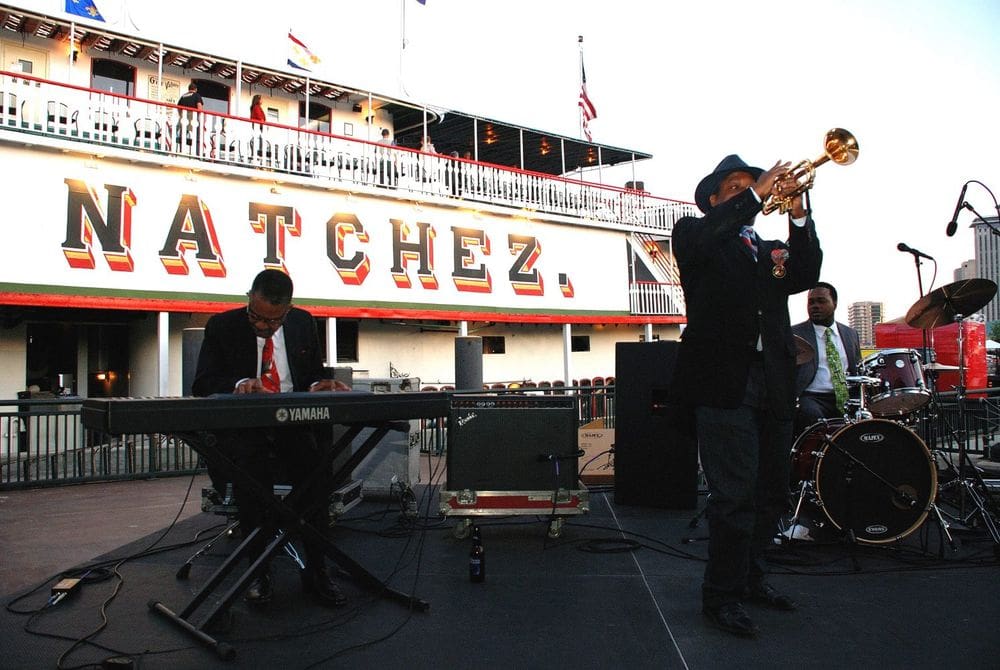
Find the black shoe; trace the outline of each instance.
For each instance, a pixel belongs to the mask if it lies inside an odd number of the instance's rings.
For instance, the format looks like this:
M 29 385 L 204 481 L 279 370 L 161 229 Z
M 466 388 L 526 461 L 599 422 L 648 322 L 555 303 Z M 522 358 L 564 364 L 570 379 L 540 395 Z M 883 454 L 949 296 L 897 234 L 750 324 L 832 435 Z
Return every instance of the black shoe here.
M 797 609 L 797 604 L 789 597 L 779 592 L 767 582 L 761 581 L 747 588 L 745 595 L 747 601 L 764 605 L 773 609 L 785 611 L 793 611 Z
M 271 576 L 269 571 L 264 571 L 250 583 L 245 594 L 245 600 L 252 605 L 262 605 L 270 601 L 273 595 L 273 589 Z
M 347 598 L 341 589 L 330 577 L 325 568 L 315 569 L 307 567 L 301 574 L 304 593 L 310 594 L 323 605 L 337 607 L 347 604 Z
M 759 633 L 759 629 L 750 618 L 740 602 L 726 603 L 717 607 L 703 606 L 703 613 L 715 626 L 727 632 L 744 637 L 754 637 Z

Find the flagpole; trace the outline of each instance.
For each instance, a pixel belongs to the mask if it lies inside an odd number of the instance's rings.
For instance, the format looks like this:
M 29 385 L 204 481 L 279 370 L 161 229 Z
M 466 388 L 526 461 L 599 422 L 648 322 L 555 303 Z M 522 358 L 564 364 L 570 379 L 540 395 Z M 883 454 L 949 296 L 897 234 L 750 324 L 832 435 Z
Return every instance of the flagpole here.
M 74 67 L 74 57 L 73 59 L 75 44 L 75 21 L 71 21 L 70 28 L 70 44 L 68 60 L 69 73 L 67 79 L 68 83 L 72 84 L 72 78 Z
M 404 57 L 407 44 L 406 35 L 406 0 L 400 0 L 400 38 L 399 61 L 398 83 L 400 91 L 406 96 L 409 96 L 404 83 Z
M 578 90 L 582 91 L 584 84 L 583 40 L 583 36 L 579 34 L 578 39 L 579 63 Z M 584 118 L 582 110 L 580 109 L 578 104 L 578 112 L 579 134 L 580 139 L 584 139 Z

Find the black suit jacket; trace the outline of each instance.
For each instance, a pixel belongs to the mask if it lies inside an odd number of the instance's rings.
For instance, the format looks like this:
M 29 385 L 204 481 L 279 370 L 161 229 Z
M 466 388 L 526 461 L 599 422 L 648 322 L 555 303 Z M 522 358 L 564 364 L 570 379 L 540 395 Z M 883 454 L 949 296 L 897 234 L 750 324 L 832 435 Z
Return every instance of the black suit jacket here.
M 817 354 L 813 356 L 811 360 L 797 367 L 796 386 L 796 396 L 800 395 L 811 382 L 818 369 L 818 357 L 819 347 L 825 347 L 825 342 L 818 342 L 815 329 L 811 320 L 796 324 L 792 328 L 793 334 L 802 338 L 812 346 Z M 835 322 L 848 359 L 848 367 L 844 374 L 850 376 L 859 374 L 859 367 L 861 362 L 860 339 L 858 333 L 848 325 L 839 322 Z
M 203 396 L 215 393 L 232 393 L 239 379 L 257 377 L 259 365 L 256 336 L 247 316 L 246 308 L 242 307 L 211 316 L 206 325 L 192 389 L 194 395 Z M 320 348 L 315 322 L 311 314 L 298 308 L 291 308 L 283 324 L 285 345 L 294 391 L 307 391 L 313 383 L 323 378 L 323 358 Z
M 789 223 L 789 241 L 758 240 L 758 262 L 739 237 L 740 226 L 751 223 L 762 207 L 750 189 L 712 209 L 702 218 L 684 217 L 675 224 L 672 241 L 686 301 L 687 326 L 683 333 L 671 385 L 673 402 L 733 409 L 741 405 L 746 389 L 751 361 L 763 355 L 768 406 L 778 419 L 792 419 L 794 408 L 795 351 L 787 305 L 788 296 L 812 288 L 819 277 L 822 255 L 811 216 L 802 228 Z M 784 277 L 775 277 L 772 271 L 776 264 L 772 252 L 788 251 Z M 759 335 L 764 353 L 755 351 Z

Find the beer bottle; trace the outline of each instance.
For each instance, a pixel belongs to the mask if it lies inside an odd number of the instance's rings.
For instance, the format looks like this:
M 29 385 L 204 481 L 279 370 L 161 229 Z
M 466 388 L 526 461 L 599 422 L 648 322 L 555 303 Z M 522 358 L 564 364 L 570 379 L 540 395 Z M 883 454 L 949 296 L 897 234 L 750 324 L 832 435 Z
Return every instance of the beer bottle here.
M 482 583 L 485 579 L 486 566 L 485 557 L 485 552 L 483 548 L 480 530 L 478 526 L 474 526 L 472 533 L 472 540 L 473 542 L 469 557 L 469 577 L 471 582 L 476 583 Z

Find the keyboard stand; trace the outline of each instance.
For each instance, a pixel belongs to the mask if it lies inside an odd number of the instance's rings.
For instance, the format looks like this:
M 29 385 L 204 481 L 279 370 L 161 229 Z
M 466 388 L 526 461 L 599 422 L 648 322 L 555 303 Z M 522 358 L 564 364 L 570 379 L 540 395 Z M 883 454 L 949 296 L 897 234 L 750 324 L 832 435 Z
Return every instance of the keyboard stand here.
M 209 465 L 265 503 L 270 514 L 265 514 L 266 522 L 251 533 L 209 578 L 184 609 L 177 614 L 158 600 L 149 600 L 148 606 L 150 610 L 163 616 L 213 650 L 222 660 L 232 660 L 236 654 L 235 648 L 210 636 L 206 631 L 248 586 L 265 563 L 298 533 L 321 545 L 325 554 L 364 588 L 417 610 L 426 611 L 431 607 L 426 601 L 387 587 L 383 582 L 335 546 L 322 531 L 309 524 L 294 508 L 296 501 L 317 484 L 322 472 L 331 468 L 334 458 L 351 444 L 364 428 L 373 428 L 373 432 L 336 472 L 331 481 L 334 489 L 349 478 L 355 468 L 391 430 L 410 430 L 408 421 L 380 421 L 347 425 L 347 431 L 327 450 L 316 473 L 294 487 L 284 499 L 276 499 L 271 488 L 264 486 L 219 450 L 215 434 L 207 431 L 174 434 L 195 449 Z M 221 596 L 212 596 L 249 552 L 254 540 L 262 533 L 273 539 L 265 549 Z

